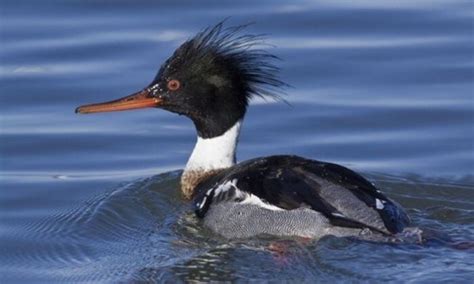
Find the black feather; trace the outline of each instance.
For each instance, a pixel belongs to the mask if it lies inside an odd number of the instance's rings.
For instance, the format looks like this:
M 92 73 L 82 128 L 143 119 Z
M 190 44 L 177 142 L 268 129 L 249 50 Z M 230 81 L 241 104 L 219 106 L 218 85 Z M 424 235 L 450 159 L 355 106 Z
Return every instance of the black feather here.
M 277 58 L 264 49 L 264 36 L 256 34 L 247 34 L 243 32 L 247 25 L 228 27 L 224 27 L 224 23 L 220 22 L 216 25 L 203 30 L 182 44 L 164 64 L 149 87 L 162 101 L 160 107 L 173 112 L 187 116 L 193 120 L 199 136 L 205 138 L 220 136 L 244 117 L 251 98 L 257 96 L 264 98 L 271 98 L 284 101 L 282 97 L 286 84 L 278 78 L 279 69 L 274 63 Z M 171 80 L 178 80 L 181 87 L 177 90 L 167 90 L 167 83 Z
M 229 198 L 222 196 L 214 197 L 214 189 L 224 182 L 236 179 L 238 190 L 255 195 L 265 202 L 283 209 L 292 210 L 302 207 L 308 207 L 326 216 L 331 223 L 336 226 L 356 228 L 366 228 L 383 234 L 400 233 L 409 223 L 409 218 L 401 207 L 394 203 L 380 192 L 368 181 L 356 173 L 344 167 L 332 164 L 313 160 L 309 160 L 296 156 L 272 156 L 245 161 L 199 184 L 196 189 L 198 193 L 195 200 L 200 204 L 196 209 L 196 213 L 200 218 L 204 217 L 212 202 L 217 203 L 222 200 L 229 202 Z M 346 207 L 339 202 L 345 193 L 354 196 L 351 200 L 353 207 Z M 384 200 L 384 210 L 378 210 L 375 206 L 375 199 Z M 365 210 L 365 214 L 361 215 L 356 206 L 362 206 Z M 206 198 L 207 205 L 203 203 L 203 197 L 207 194 L 213 198 Z M 373 215 L 377 219 L 382 222 L 374 222 Z M 331 192 L 330 196 L 325 195 L 324 192 Z
M 214 26 L 206 28 L 184 43 L 181 46 L 172 57 L 178 57 L 189 66 L 207 66 L 201 62 L 218 61 L 222 61 L 227 68 L 233 69 L 234 73 L 240 76 L 239 81 L 243 83 L 247 103 L 254 96 L 282 100 L 283 90 L 288 85 L 279 79 L 278 75 L 280 70 L 273 62 L 280 59 L 263 48 L 265 46 L 265 35 L 259 34 L 242 34 L 243 30 L 249 25 L 243 25 L 228 27 L 224 27 L 224 22 L 221 22 Z

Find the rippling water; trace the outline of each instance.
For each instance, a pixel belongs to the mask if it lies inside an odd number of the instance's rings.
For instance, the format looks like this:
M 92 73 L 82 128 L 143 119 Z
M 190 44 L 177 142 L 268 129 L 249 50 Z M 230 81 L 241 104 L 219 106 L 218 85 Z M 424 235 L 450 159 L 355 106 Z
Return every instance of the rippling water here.
M 0 264 L 0 280 L 4 282 L 97 281 L 186 280 L 361 281 L 468 281 L 474 277 L 473 237 L 474 233 L 474 100 L 473 5 L 471 1 L 443 0 L 405 1 L 244 1 L 224 3 L 220 1 L 81 1 L 2 1 L 0 5 Z M 81 104 L 118 98 L 140 89 L 150 82 L 159 66 L 181 42 L 203 27 L 213 24 L 229 16 L 229 24 L 256 23 L 248 28 L 251 33 L 267 33 L 271 52 L 281 57 L 282 78 L 293 87 L 287 90 L 289 105 L 276 102 L 254 101 L 246 118 L 239 148 L 239 160 L 265 155 L 289 153 L 340 163 L 359 171 L 407 208 L 415 224 L 429 233 L 428 243 L 421 245 L 378 244 L 331 237 L 305 244 L 295 240 L 256 239 L 234 242 L 223 240 L 203 229 L 177 191 L 180 172 L 194 144 L 194 129 L 187 119 L 157 110 L 76 116 L 73 109 Z M 290 248 L 284 255 L 268 249 L 276 240 Z

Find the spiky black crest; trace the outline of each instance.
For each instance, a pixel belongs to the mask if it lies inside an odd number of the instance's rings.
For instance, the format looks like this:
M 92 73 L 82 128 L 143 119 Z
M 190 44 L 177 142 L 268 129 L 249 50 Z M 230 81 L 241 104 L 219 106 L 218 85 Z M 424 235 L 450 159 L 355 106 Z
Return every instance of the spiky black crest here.
M 193 62 L 201 63 L 200 62 L 220 60 L 229 68 L 234 68 L 234 74 L 238 74 L 240 81 L 245 83 L 244 88 L 247 103 L 251 97 L 256 96 L 281 100 L 281 95 L 285 94 L 282 89 L 288 85 L 278 78 L 279 68 L 272 63 L 279 58 L 261 48 L 265 46 L 264 39 L 264 35 L 243 34 L 242 31 L 249 25 L 243 25 L 228 27 L 224 27 L 224 22 L 221 22 L 216 25 L 203 30 L 183 44 L 177 51 L 175 55 L 180 57 L 188 63 L 186 65 L 196 68 L 204 67 L 202 64 L 193 64 Z
M 278 79 L 279 70 L 273 63 L 276 57 L 263 49 L 263 35 L 242 34 L 242 30 L 247 26 L 240 26 L 224 28 L 222 22 L 215 26 L 205 29 L 181 45 L 167 61 L 162 66 L 159 72 L 150 86 L 163 102 L 160 107 L 173 112 L 187 116 L 194 122 L 199 136 L 203 138 L 215 137 L 221 135 L 244 117 L 250 98 L 257 96 L 268 98 L 281 99 L 283 87 L 287 85 Z M 179 89 L 170 90 L 167 84 L 173 80 L 179 83 Z

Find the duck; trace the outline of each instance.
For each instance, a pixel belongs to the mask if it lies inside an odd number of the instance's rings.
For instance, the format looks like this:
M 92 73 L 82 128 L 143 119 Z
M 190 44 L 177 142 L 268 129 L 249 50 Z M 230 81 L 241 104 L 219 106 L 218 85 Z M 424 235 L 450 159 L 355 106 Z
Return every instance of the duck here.
M 250 238 L 262 235 L 318 239 L 330 235 L 338 237 L 394 236 L 403 232 L 410 224 L 409 216 L 400 205 L 383 194 L 381 190 L 361 175 L 343 166 L 293 155 L 276 155 L 256 158 L 237 163 L 236 150 L 243 121 L 251 99 L 257 97 L 270 98 L 281 100 L 283 91 L 288 85 L 279 78 L 279 69 L 275 63 L 277 58 L 261 45 L 264 36 L 244 33 L 245 26 L 226 27 L 222 22 L 202 30 L 181 44 L 161 66 L 157 74 L 148 86 L 136 93 L 119 99 L 101 103 L 89 104 L 78 107 L 75 113 L 86 114 L 148 108 L 157 108 L 188 117 L 194 124 L 197 135 L 196 143 L 180 178 L 180 188 L 183 198 L 190 200 L 196 216 L 205 227 L 220 236 L 230 239 Z

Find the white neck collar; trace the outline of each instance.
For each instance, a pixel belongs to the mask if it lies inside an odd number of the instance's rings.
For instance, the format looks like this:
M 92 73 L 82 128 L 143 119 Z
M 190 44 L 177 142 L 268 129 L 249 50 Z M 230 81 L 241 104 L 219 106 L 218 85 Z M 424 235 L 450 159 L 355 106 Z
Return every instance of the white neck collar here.
M 235 154 L 242 120 L 239 120 L 230 128 L 220 136 L 205 139 L 198 136 L 194 149 L 185 167 L 185 171 L 205 171 L 226 168 L 233 166 L 236 161 Z

